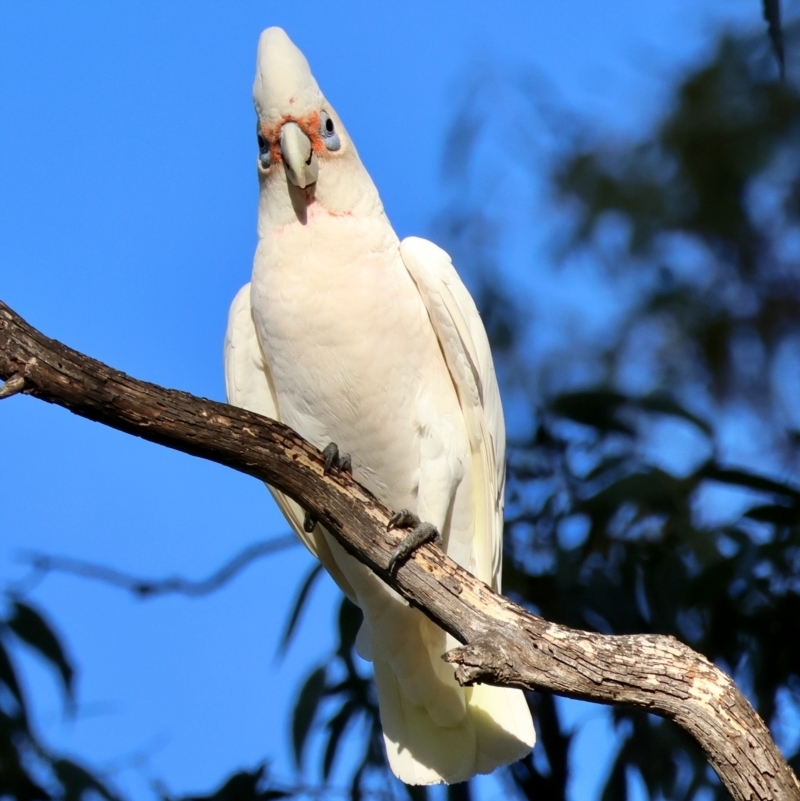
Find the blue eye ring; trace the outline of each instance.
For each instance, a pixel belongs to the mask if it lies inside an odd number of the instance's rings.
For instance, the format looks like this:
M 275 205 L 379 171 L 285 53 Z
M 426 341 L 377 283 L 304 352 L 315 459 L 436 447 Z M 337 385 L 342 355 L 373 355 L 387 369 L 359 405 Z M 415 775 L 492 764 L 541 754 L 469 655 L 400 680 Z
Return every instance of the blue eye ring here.
M 341 145 L 341 141 L 338 134 L 335 129 L 333 121 L 327 112 L 322 111 L 320 117 L 320 135 L 327 149 L 334 152 L 340 149 Z
M 257 140 L 259 152 L 258 158 L 259 164 L 265 170 L 269 168 L 271 164 L 271 151 L 270 144 L 263 135 L 258 124 L 257 125 Z

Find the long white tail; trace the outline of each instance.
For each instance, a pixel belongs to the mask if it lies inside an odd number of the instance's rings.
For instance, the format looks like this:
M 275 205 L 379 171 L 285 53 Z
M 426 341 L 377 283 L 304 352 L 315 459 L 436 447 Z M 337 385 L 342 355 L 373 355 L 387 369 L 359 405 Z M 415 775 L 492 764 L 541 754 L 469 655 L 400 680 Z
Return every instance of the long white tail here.
M 344 573 L 364 614 L 364 621 L 355 643 L 361 657 L 373 661 L 384 740 L 390 765 L 395 775 L 407 784 L 420 785 L 462 782 L 528 755 L 535 742 L 535 733 L 530 712 L 521 690 L 480 685 L 464 689 L 456 683 L 453 667 L 440 658 L 456 642 L 418 610 L 410 607 L 399 595 L 362 564 L 346 553 L 336 540 L 326 533 L 330 554 Z
M 489 773 L 498 767 L 516 761 L 529 753 L 536 739 L 530 713 L 522 691 L 482 685 L 461 689 L 466 702 L 465 714 L 458 723 L 448 726 L 436 724 L 425 707 L 413 704 L 408 698 L 391 666 L 383 660 L 376 660 L 374 664 L 381 718 L 387 752 L 392 770 L 404 782 L 411 785 L 462 782 L 477 774 Z

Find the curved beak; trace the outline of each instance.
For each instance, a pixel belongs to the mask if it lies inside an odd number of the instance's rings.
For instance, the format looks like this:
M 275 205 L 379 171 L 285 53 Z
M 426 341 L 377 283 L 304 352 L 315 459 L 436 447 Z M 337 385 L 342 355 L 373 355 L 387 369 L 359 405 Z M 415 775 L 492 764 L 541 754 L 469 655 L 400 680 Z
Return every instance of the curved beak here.
M 280 147 L 288 177 L 293 184 L 302 189 L 316 182 L 318 174 L 318 158 L 313 152 L 310 140 L 295 122 L 287 122 L 281 127 L 280 138 Z

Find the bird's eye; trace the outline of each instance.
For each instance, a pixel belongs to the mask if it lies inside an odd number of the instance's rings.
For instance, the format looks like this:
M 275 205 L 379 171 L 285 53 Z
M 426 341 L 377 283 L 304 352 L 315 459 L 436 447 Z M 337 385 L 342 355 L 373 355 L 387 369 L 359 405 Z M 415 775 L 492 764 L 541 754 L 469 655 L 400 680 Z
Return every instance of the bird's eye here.
M 339 136 L 335 129 L 333 121 L 327 112 L 323 111 L 320 116 L 320 134 L 326 147 L 330 151 L 336 151 L 340 149 L 341 143 Z
M 266 170 L 271 165 L 271 153 L 270 144 L 261 132 L 259 125 L 257 123 L 257 140 L 259 151 L 258 159 L 261 167 Z

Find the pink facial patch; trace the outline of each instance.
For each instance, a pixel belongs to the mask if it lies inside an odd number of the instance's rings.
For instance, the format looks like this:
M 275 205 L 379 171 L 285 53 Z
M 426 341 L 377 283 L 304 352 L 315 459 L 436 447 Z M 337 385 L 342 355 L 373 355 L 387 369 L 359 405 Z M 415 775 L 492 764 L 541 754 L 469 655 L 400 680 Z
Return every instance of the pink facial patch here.
M 282 163 L 282 157 L 280 149 L 280 130 L 285 122 L 295 122 L 308 137 L 314 153 L 321 154 L 327 151 L 320 133 L 320 113 L 315 111 L 304 117 L 294 117 L 290 115 L 284 115 L 280 122 L 270 126 L 265 123 L 261 124 L 261 132 L 263 136 L 270 145 L 271 158 L 273 163 Z M 289 102 L 294 102 L 294 96 Z

